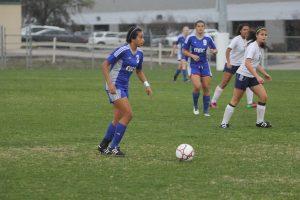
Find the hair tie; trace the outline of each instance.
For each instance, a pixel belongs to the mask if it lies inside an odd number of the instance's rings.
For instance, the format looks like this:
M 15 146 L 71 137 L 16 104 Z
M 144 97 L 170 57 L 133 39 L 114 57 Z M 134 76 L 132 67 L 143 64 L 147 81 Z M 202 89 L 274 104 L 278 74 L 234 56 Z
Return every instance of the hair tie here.
M 256 35 L 259 31 L 263 30 L 266 30 L 266 28 L 264 27 L 262 27 L 256 30 Z
M 131 39 L 132 33 L 137 29 L 139 28 L 137 27 L 135 27 L 131 32 L 129 35 L 129 39 Z

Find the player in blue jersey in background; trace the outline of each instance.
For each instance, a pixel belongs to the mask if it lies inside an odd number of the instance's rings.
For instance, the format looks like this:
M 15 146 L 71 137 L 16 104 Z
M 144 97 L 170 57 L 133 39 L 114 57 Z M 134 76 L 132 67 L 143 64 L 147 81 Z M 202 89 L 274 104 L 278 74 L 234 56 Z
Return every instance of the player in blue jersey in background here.
M 206 25 L 204 21 L 200 20 L 194 24 L 195 29 L 195 33 L 190 34 L 185 41 L 183 49 L 183 54 L 191 58 L 190 62 L 191 74 L 191 80 L 193 84 L 193 92 L 192 96 L 193 96 L 194 107 L 193 112 L 195 115 L 199 115 L 198 101 L 200 93 L 201 85 L 203 90 L 203 108 L 204 116 L 210 116 L 209 112 L 210 100 L 210 83 L 212 75 L 211 72 L 207 57 L 207 49 L 209 48 L 212 53 L 215 54 L 217 53 L 217 50 L 213 40 L 209 35 L 205 34 L 205 27 Z
M 189 34 L 190 31 L 188 26 L 184 26 L 182 30 L 182 32 L 178 37 L 176 43 L 173 47 L 173 52 L 172 50 L 171 57 L 177 48 L 177 59 L 179 62 L 178 68 L 177 69 L 174 75 L 173 80 L 176 81 L 181 71 L 183 75 L 183 80 L 184 82 L 188 81 L 187 74 L 187 57 L 183 55 L 183 47 L 185 40 Z
M 128 89 L 129 79 L 133 71 L 136 70 L 137 77 L 143 82 L 147 94 L 152 96 L 152 91 L 150 85 L 145 76 L 142 70 L 143 56 L 143 52 L 139 47 L 143 45 L 144 41 L 142 29 L 138 27 L 131 27 L 127 33 L 126 42 L 128 43 L 120 47 L 113 51 L 103 63 L 102 70 L 106 83 L 106 91 L 108 95 L 110 103 L 113 103 L 114 113 L 113 121 L 109 125 L 103 139 L 97 147 L 101 154 L 119 156 L 123 156 L 125 155 L 120 149 L 119 145 L 128 125 L 132 118 L 132 111 L 131 106 L 128 100 Z

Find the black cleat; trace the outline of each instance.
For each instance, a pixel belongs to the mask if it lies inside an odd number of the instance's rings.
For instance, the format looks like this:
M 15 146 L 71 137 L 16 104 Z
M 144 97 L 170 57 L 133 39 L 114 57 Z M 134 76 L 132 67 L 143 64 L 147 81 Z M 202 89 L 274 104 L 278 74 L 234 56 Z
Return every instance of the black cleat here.
M 256 126 L 262 128 L 271 128 L 272 126 L 270 122 L 264 121 L 265 122 L 256 123 Z
M 177 77 L 175 75 L 173 78 L 174 83 L 177 79 Z
M 222 124 L 221 123 L 220 128 L 226 129 L 227 128 L 229 128 L 229 124 Z
M 107 145 L 106 147 L 101 145 L 98 145 L 97 150 L 98 148 L 98 150 L 101 154 L 105 154 L 104 153 L 107 148 Z
M 112 140 L 109 140 L 103 139 L 100 144 L 99 144 L 97 148 L 100 153 L 103 154 L 105 150 L 106 150 L 108 146 L 111 141 Z
M 106 155 L 112 155 L 118 157 L 124 157 L 125 155 L 120 149 L 120 147 L 116 147 L 114 148 L 108 147 L 104 152 L 103 154 Z

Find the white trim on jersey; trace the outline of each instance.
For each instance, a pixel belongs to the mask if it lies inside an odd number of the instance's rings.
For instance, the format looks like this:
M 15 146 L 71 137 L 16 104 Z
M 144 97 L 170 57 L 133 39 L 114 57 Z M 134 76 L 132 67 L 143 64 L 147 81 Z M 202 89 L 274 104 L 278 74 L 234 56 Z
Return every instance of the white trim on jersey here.
M 193 36 L 196 36 L 194 35 L 196 34 L 193 33 L 189 34 L 186 38 L 184 43 L 187 43 L 189 38 Z
M 113 55 L 116 57 L 117 57 L 124 51 L 129 49 L 129 46 L 127 45 L 125 46 L 124 46 L 120 48 L 115 52 L 114 53 Z
M 121 60 L 119 61 L 114 65 L 109 74 L 111 79 L 112 83 L 115 84 L 118 76 L 121 70 L 123 61 Z M 108 90 L 108 86 L 106 82 L 106 90 Z

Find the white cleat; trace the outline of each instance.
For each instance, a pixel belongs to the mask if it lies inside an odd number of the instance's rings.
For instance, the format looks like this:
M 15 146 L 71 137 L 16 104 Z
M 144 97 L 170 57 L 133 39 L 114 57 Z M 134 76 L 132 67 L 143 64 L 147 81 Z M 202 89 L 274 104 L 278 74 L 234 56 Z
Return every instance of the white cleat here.
M 193 111 L 194 115 L 199 115 L 199 109 L 198 109 L 194 107 Z
M 208 113 L 204 113 L 205 118 L 206 117 L 210 117 L 211 115 Z

